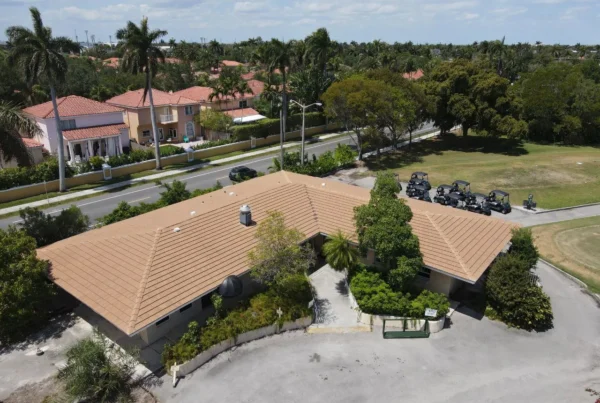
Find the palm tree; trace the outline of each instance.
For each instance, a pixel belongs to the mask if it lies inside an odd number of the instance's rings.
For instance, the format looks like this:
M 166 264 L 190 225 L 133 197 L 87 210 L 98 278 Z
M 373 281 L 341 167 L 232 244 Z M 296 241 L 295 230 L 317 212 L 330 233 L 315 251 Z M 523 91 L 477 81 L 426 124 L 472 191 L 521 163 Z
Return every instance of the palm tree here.
M 159 47 L 154 44 L 161 38 L 169 33 L 164 30 L 150 30 L 148 26 L 148 20 L 145 16 L 138 27 L 134 22 L 128 21 L 126 27 L 118 30 L 116 34 L 117 39 L 123 42 L 123 48 L 124 52 L 122 62 L 122 68 L 134 74 L 141 73 L 145 73 L 146 77 L 143 98 L 144 103 L 147 95 L 149 100 L 156 158 L 156 170 L 162 169 L 161 165 L 159 139 L 156 124 L 156 114 L 153 101 L 152 88 L 152 77 L 156 74 L 158 62 L 164 63 L 165 59 L 165 55 Z
M 293 52 L 293 44 L 290 42 L 284 42 L 277 39 L 272 39 L 267 50 L 268 69 L 270 73 L 277 69 L 281 72 L 282 78 L 282 133 L 285 140 L 285 136 L 287 113 L 287 96 L 286 92 L 287 78 L 287 70 L 291 67 L 291 63 Z
M 319 28 L 307 38 L 307 53 L 310 54 L 314 64 L 321 70 L 325 70 L 330 54 L 332 43 L 328 32 L 326 28 Z
M 323 246 L 323 252 L 325 255 L 327 263 L 335 270 L 340 271 L 354 267 L 358 262 L 360 257 L 358 249 L 352 246 L 348 237 L 339 230 L 335 235 L 331 236 Z
M 61 192 L 66 190 L 65 173 L 65 164 L 63 138 L 55 88 L 57 84 L 63 82 L 68 68 L 67 61 L 61 52 L 79 52 L 80 46 L 66 37 L 52 37 L 52 29 L 44 26 L 39 10 L 31 6 L 30 11 L 33 23 L 33 30 L 20 26 L 11 26 L 5 31 L 11 47 L 9 60 L 18 66 L 23 72 L 26 80 L 32 86 L 41 78 L 45 78 L 49 83 L 56 124 L 58 139 L 59 188 Z
M 23 142 L 23 136 L 30 137 L 40 134 L 40 128 L 30 119 L 16 106 L 12 104 L 4 102 L 0 102 L 0 154 L 5 163 L 15 158 L 20 166 L 31 165 L 31 156 Z

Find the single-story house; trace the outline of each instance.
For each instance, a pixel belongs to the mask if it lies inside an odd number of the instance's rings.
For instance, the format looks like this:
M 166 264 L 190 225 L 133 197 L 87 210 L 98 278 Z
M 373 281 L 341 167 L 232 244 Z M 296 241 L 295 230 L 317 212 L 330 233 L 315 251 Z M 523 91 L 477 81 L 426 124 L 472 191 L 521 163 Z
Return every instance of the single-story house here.
M 50 276 L 54 282 L 129 336 L 139 335 L 147 344 L 156 341 L 176 325 L 189 321 L 194 314 L 199 314 L 210 300 L 210 296 L 226 277 L 237 274 L 249 286 L 248 252 L 256 245 L 255 235 L 257 227 L 270 211 L 278 211 L 284 214 L 288 226 L 297 228 L 315 248 L 319 249 L 327 236 L 341 230 L 355 240 L 354 207 L 368 203 L 370 196 L 369 190 L 334 181 L 301 175 L 283 171 L 257 178 L 139 216 L 93 230 L 38 249 L 38 257 L 50 261 Z M 513 223 L 417 200 L 406 200 L 414 215 L 410 223 L 419 240 L 425 267 L 426 287 L 438 292 L 449 293 L 464 283 L 475 284 L 494 260 L 509 244 Z M 244 205 L 250 205 L 252 224 L 248 226 L 241 223 L 240 207 Z M 374 264 L 376 256 L 371 251 L 366 258 Z
M 57 99 L 57 106 L 60 117 L 64 149 L 64 154 L 70 163 L 87 160 L 92 156 L 111 156 L 123 154 L 123 147 L 129 147 L 129 129 L 124 123 L 124 110 L 118 107 L 83 97 L 71 95 Z M 23 112 L 35 120 L 42 133 L 40 137 L 36 139 L 52 154 L 56 154 L 58 147 L 58 135 L 52 102 L 50 101 L 23 109 Z
M 234 123 L 236 124 L 249 123 L 264 119 L 267 117 L 259 114 L 255 109 L 251 108 L 243 108 L 239 109 L 226 110 L 223 113 L 231 117 Z

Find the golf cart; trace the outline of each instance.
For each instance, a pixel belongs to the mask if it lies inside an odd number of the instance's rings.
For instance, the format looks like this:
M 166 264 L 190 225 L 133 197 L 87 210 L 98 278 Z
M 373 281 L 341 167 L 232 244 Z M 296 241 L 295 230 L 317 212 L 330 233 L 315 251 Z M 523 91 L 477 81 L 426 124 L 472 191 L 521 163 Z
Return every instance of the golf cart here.
M 436 191 L 436 194 L 433 199 L 434 202 L 444 205 L 447 205 L 449 199 L 448 195 L 456 190 L 453 186 L 445 184 L 439 185 Z
M 492 190 L 486 200 L 489 205 L 491 209 L 502 213 L 507 214 L 511 212 L 511 207 L 509 197 L 509 193 L 499 190 Z
M 426 186 L 422 185 L 413 185 L 413 187 L 407 190 L 407 196 L 411 198 L 423 201 L 430 202 L 432 201 L 430 197 L 429 192 Z
M 421 185 L 426 187 L 426 190 L 430 190 L 431 186 L 428 179 L 428 174 L 424 172 L 416 172 L 412 173 L 411 177 L 408 183 L 407 189 L 415 185 Z
M 529 210 L 535 209 L 537 207 L 537 203 L 533 200 L 533 195 L 531 194 L 529 194 L 528 199 L 523 201 L 523 207 Z
M 448 195 L 448 200 L 446 205 L 455 208 L 462 209 L 466 209 L 466 205 L 464 197 L 459 194 L 460 193 L 453 192 L 449 194 Z
M 479 193 L 472 193 L 465 199 L 466 206 L 466 210 L 472 212 L 489 216 L 491 215 L 491 210 L 486 200 L 487 196 L 483 194 Z
M 466 197 L 471 193 L 470 190 L 470 183 L 466 181 L 462 180 L 455 180 L 452 185 L 455 189 L 454 192 L 460 195 L 461 199 L 461 201 L 465 201 Z

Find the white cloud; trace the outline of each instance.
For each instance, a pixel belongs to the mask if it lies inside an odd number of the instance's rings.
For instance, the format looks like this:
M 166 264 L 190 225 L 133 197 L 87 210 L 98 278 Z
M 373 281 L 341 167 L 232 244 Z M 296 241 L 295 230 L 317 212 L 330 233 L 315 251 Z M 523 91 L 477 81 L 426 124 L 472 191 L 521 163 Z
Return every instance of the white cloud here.
M 85 9 L 73 6 L 63 8 L 61 11 L 66 15 L 90 21 L 116 21 L 125 19 L 124 14 L 132 11 L 137 8 L 135 5 L 129 4 L 116 4 L 97 9 Z
M 473 20 L 479 18 L 479 14 L 475 13 L 466 13 L 457 17 L 458 20 Z
M 424 5 L 423 9 L 427 11 L 433 11 L 437 12 L 442 11 L 447 11 L 458 10 L 475 7 L 479 4 L 478 1 L 450 1 L 443 3 L 430 3 Z
M 266 10 L 265 9 L 267 5 L 265 2 L 254 2 L 246 1 L 244 2 L 236 2 L 234 5 L 234 12 L 239 13 L 248 13 L 260 11 Z
M 391 13 L 399 9 L 397 6 L 389 4 L 373 3 L 354 3 L 340 8 L 337 12 L 343 15 L 353 15 L 376 14 L 384 14 Z
M 578 16 L 581 12 L 589 9 L 589 7 L 585 6 L 579 6 L 575 7 L 571 7 L 566 9 L 560 17 L 561 20 L 572 20 L 578 17 Z
M 301 19 L 296 21 L 291 24 L 293 25 L 309 25 L 316 24 L 317 20 L 313 18 L 303 18 Z
M 297 7 L 306 11 L 313 12 L 318 12 L 327 11 L 331 10 L 334 6 L 334 4 L 332 3 L 320 2 L 312 2 L 310 3 L 297 3 L 296 5 Z
M 495 15 L 498 19 L 502 19 L 513 16 L 526 13 L 529 10 L 525 7 L 507 7 L 505 8 L 500 8 L 492 10 L 491 13 Z

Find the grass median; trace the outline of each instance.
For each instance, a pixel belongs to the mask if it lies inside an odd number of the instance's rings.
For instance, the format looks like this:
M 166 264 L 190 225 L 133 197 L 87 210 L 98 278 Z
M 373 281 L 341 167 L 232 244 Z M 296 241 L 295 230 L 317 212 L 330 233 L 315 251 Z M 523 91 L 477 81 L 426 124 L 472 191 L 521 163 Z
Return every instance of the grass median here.
M 521 204 L 531 192 L 540 208 L 552 209 L 590 203 L 600 202 L 600 147 L 576 147 L 552 145 L 542 145 L 501 138 L 490 138 L 475 136 L 466 137 L 450 135 L 441 137 L 426 140 L 392 153 L 383 154 L 379 159 L 374 157 L 367 160 L 366 165 L 369 169 L 368 175 L 381 171 L 390 170 L 399 174 L 401 180 L 407 181 L 413 171 L 427 171 L 434 190 L 436 186 L 445 183 L 449 184 L 458 179 L 470 181 L 472 191 L 486 193 L 496 188 L 509 192 L 513 204 Z

